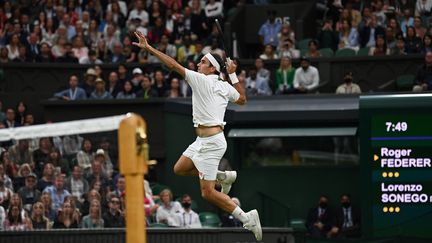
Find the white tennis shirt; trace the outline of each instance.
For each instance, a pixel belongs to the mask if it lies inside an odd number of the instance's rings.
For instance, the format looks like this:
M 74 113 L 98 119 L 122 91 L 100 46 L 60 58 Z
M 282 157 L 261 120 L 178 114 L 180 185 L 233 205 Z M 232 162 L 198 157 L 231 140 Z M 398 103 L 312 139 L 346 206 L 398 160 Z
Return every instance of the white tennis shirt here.
M 229 83 L 219 79 L 217 75 L 205 75 L 185 68 L 185 80 L 188 82 L 192 89 L 192 97 L 193 119 L 194 127 L 198 127 L 198 125 L 209 126 L 215 126 L 219 125 L 223 127 L 225 125 L 224 118 L 225 112 L 229 101 L 234 102 L 238 100 L 240 96 L 239 92 L 232 86 Z

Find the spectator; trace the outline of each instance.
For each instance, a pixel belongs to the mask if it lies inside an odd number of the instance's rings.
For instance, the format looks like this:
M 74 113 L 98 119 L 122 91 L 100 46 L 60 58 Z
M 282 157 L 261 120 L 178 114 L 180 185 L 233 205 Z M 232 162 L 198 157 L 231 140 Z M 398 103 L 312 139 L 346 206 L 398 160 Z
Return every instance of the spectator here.
M 132 23 L 130 22 L 135 19 L 139 19 L 140 21 L 140 25 L 145 26 L 148 24 L 149 20 L 149 16 L 147 12 L 144 8 L 144 4 L 143 0 L 136 0 L 135 3 L 134 8 L 129 12 L 128 23 L 127 22 L 128 25 Z
M 108 79 L 109 82 L 108 83 L 107 91 L 111 94 L 112 97 L 116 97 L 116 96 L 121 90 L 121 85 L 119 81 L 119 78 L 117 72 L 114 71 L 110 73 Z
M 428 52 L 432 52 L 432 35 L 428 34 L 425 34 L 423 38 L 422 46 L 422 50 L 421 53 L 424 54 Z
M 72 50 L 72 45 L 69 43 L 67 43 L 64 45 L 65 47 L 64 55 L 57 58 L 56 61 L 59 63 L 78 63 L 78 59 L 75 56 Z
M 372 15 L 370 19 L 366 21 L 365 26 L 361 29 L 360 30 L 360 45 L 362 48 L 365 47 L 374 47 L 376 43 L 376 36 L 380 35 L 384 36 L 385 35 L 385 31 L 382 27 L 377 25 L 377 19 L 375 15 Z
M 278 35 L 278 48 L 279 50 L 282 46 L 286 45 L 288 40 L 292 40 L 291 41 L 294 45 L 295 39 L 295 34 L 291 27 L 289 23 L 284 23 L 281 28 L 280 34 L 279 32 Z
M 416 16 L 414 19 L 414 26 L 413 26 L 415 30 L 416 34 L 416 36 L 420 38 L 420 39 L 424 39 L 423 38 L 427 31 L 425 27 L 423 26 L 422 19 L 420 16 Z M 431 2 L 432 4 L 432 1 L 430 1 Z
M 319 50 L 318 52 L 318 44 L 316 40 L 310 40 L 308 44 L 308 50 L 305 54 L 306 57 L 321 57 L 321 54 Z
M 34 166 L 32 153 L 29 149 L 29 144 L 28 140 L 24 139 L 18 141 L 18 144 L 11 146 L 8 151 L 9 151 L 9 155 L 11 160 L 15 162 L 17 165 L 21 165 L 25 163 Z
M 293 41 L 290 39 L 289 39 L 284 42 L 285 44 L 279 47 L 281 48 L 278 51 L 278 55 L 280 58 L 285 57 L 292 58 L 290 59 L 295 59 L 300 57 L 300 51 L 296 49 L 295 49 Z
M 105 80 L 104 82 L 101 78 L 97 78 L 95 81 L 95 89 L 91 94 L 89 98 L 89 99 L 98 100 L 112 99 L 113 98 L 109 92 L 105 90 Z
M 44 165 L 48 159 L 50 153 L 52 149 L 52 143 L 50 139 L 51 138 L 45 137 L 39 139 L 39 147 L 37 150 L 33 151 L 33 160 L 35 164 L 34 167 L 35 173 L 40 177 L 42 173 L 44 166 Z
M 8 49 L 5 47 L 0 47 L 0 63 L 7 63 L 9 62 L 8 53 Z
M 44 42 L 40 44 L 40 53 L 35 59 L 36 62 L 39 63 L 51 63 L 55 62 L 55 58 L 52 56 L 51 45 L 46 42 Z
M 333 211 L 329 208 L 328 201 L 328 197 L 323 195 L 319 199 L 318 206 L 310 209 L 307 216 L 306 223 L 306 227 L 309 234 L 313 237 L 327 237 L 332 235 L 328 235 L 333 226 L 335 226 L 334 217 Z
M 166 93 L 164 96 L 164 97 L 171 98 L 176 98 L 183 97 L 183 93 L 182 95 L 180 88 L 180 83 L 179 79 L 174 77 L 173 79 L 172 77 L 170 84 L 170 88 Z
M 268 20 L 261 26 L 259 31 L 258 33 L 260 37 L 260 42 L 261 42 L 263 46 L 268 45 L 272 45 L 273 47 L 277 47 L 278 45 L 278 34 L 281 30 L 282 26 L 281 27 L 281 23 L 275 21 L 276 13 L 276 11 L 272 10 L 271 10 L 267 12 L 268 18 Z
M 79 222 L 76 217 L 75 212 L 76 210 L 73 204 L 69 201 L 65 201 L 61 207 L 61 210 L 59 210 L 56 218 L 55 219 L 53 226 L 54 229 L 62 229 L 79 228 Z
M 122 63 L 126 62 L 127 57 L 123 54 L 123 47 L 121 43 L 119 42 L 114 42 L 113 45 L 113 49 L 112 53 L 108 55 L 108 62 L 111 63 Z
M 102 219 L 101 204 L 99 200 L 95 199 L 91 201 L 89 210 L 89 214 L 83 217 L 82 222 L 82 228 L 91 228 L 89 229 L 96 228 L 103 228 L 104 226 L 104 220 Z
M 10 206 L 8 210 L 7 217 L 4 223 L 4 230 L 7 231 L 21 231 L 28 230 L 32 229 L 31 221 L 27 218 L 23 218 L 20 213 L 22 209 L 18 206 Z
M 360 226 L 360 212 L 358 208 L 352 205 L 351 200 L 351 196 L 348 194 L 343 194 L 340 200 L 341 206 L 337 208 L 336 213 L 336 225 L 332 228 L 331 232 L 332 236 L 337 236 L 343 238 L 361 237 Z
M 382 56 L 389 55 L 390 53 L 390 49 L 387 48 L 387 45 L 384 36 L 380 35 L 378 35 L 377 34 L 376 39 L 375 47 L 371 47 L 369 50 L 369 55 L 372 56 Z
M 158 93 L 158 97 L 164 97 L 165 93 L 167 92 L 168 88 L 166 84 L 165 76 L 161 70 L 156 70 L 154 73 L 154 79 L 155 81 L 153 87 L 157 92 Z
M 298 93 L 305 93 L 310 92 L 317 88 L 319 84 L 319 74 L 318 69 L 310 65 L 310 60 L 303 56 L 300 60 L 300 67 L 296 69 L 294 76 L 294 82 L 293 80 L 294 87 Z
M 24 45 L 20 45 L 19 48 L 19 56 L 12 60 L 15 62 L 23 63 L 30 62 L 32 61 L 27 54 L 27 50 L 25 46 Z
M 11 39 L 8 45 L 6 45 L 6 46 L 8 53 L 8 58 L 9 60 L 13 60 L 19 57 L 19 48 L 20 42 L 19 37 L 17 34 L 13 34 L 15 35 L 12 35 Z
M 432 5 L 432 1 L 430 0 L 418 0 L 417 2 L 416 0 L 415 11 L 415 16 L 430 16 L 431 14 Z
M 257 71 L 255 67 L 251 67 L 249 71 L 249 76 L 246 80 L 246 91 L 248 95 L 271 95 L 271 91 L 268 84 L 268 81 L 257 75 Z
M 141 90 L 141 84 L 144 74 L 143 76 L 143 71 L 139 68 L 134 68 L 132 72 L 133 75 L 133 79 L 132 77 L 131 82 L 133 86 L 132 90 L 135 94 L 136 93 Z
M 258 76 L 264 79 L 269 83 L 270 83 L 270 71 L 264 67 L 264 62 L 261 58 L 257 58 L 255 61 L 255 65 L 257 72 L 257 76 Z
M 415 92 L 420 92 L 425 91 L 432 90 L 432 52 L 427 52 L 425 55 L 425 62 L 417 71 L 415 79 L 413 90 Z
M 86 99 L 87 97 L 85 90 L 79 87 L 78 86 L 78 77 L 75 75 L 71 75 L 69 79 L 69 89 L 64 90 L 60 92 L 54 94 L 54 97 L 59 98 L 65 100 L 79 100 Z
M 277 59 L 279 58 L 277 54 L 274 51 L 274 49 L 272 45 L 266 45 L 264 49 L 264 51 L 259 57 L 260 59 L 265 60 L 272 60 Z
M 8 208 L 13 191 L 7 187 L 5 185 L 5 181 L 4 177 L 0 177 L 0 206 Z M 0 165 L 2 168 L 3 166 L 4 165 Z
M 96 151 L 95 158 L 93 159 L 100 161 L 100 162 L 102 166 L 102 170 L 103 174 L 107 176 L 109 178 L 111 178 L 113 171 L 113 164 L 112 164 L 108 154 L 107 155 L 105 151 L 101 148 Z
M 16 115 L 15 110 L 11 108 L 7 108 L 6 111 L 6 118 L 3 123 L 5 128 L 11 128 L 18 127 L 21 125 L 14 119 L 16 119 Z
M 55 178 L 55 169 L 52 163 L 46 163 L 42 174 L 42 178 L 38 180 L 37 188 L 41 191 L 44 191 L 46 187 L 52 186 Z
M 32 208 L 32 205 L 38 201 L 41 195 L 41 192 L 36 188 L 37 182 L 37 177 L 33 172 L 26 177 L 25 182 L 25 186 L 19 189 L 17 193 L 21 198 L 23 202 L 24 205 L 23 208 L 30 212 Z
M 141 84 L 142 89 L 139 91 L 138 92 L 136 95 L 137 98 L 141 98 L 148 99 L 152 97 L 158 97 L 158 94 L 156 90 L 154 89 L 153 89 L 150 78 L 148 76 L 144 76 L 142 81 Z
M 276 72 L 276 94 L 288 94 L 294 92 L 293 80 L 294 80 L 295 69 L 292 67 L 292 63 L 290 58 L 286 57 L 282 57 L 280 63 L 280 65 Z
M 224 213 L 221 218 L 222 223 L 222 227 L 242 227 L 243 225 L 243 223 L 239 220 L 235 218 L 232 214 Z M 231 198 L 236 205 L 240 207 L 241 207 L 241 204 L 238 198 L 234 197 L 232 198 Z
M 65 197 L 69 196 L 71 194 L 65 189 L 64 188 L 64 176 L 59 173 L 55 175 L 54 180 L 54 185 L 45 188 L 44 191 L 49 193 L 53 201 L 52 202 L 52 208 L 56 211 L 61 208 L 62 203 L 63 204 Z
M 22 101 L 19 101 L 16 108 L 17 113 L 16 111 L 15 121 L 22 126 L 23 125 L 24 125 L 25 116 L 27 113 L 27 108 L 26 104 Z
M 177 58 L 176 58 L 179 63 L 185 63 L 187 59 L 192 59 L 195 61 L 199 61 L 198 56 L 201 56 L 203 47 L 202 43 L 197 43 L 193 44 L 191 40 L 191 36 L 189 35 L 184 35 L 182 44 L 178 49 L 177 54 Z M 201 48 L 198 51 L 197 48 Z
M 35 33 L 31 33 L 28 39 L 27 46 L 27 52 L 29 55 L 32 61 L 35 61 L 40 54 L 40 51 L 39 38 Z
M 136 98 L 136 96 L 132 89 L 133 89 L 133 83 L 132 85 L 131 81 L 125 81 L 123 86 L 123 90 L 117 94 L 116 99 L 132 99 Z
M 198 214 L 191 209 L 192 203 L 192 198 L 187 194 L 186 194 L 182 196 L 181 203 L 183 210 L 180 214 L 178 214 L 180 225 L 180 227 L 187 228 L 200 228 L 202 227 Z
M 6 218 L 6 213 L 3 207 L 1 205 L 0 207 L 0 231 L 4 231 L 4 225 Z
M 98 77 L 95 69 L 93 68 L 88 68 L 85 75 L 84 76 L 85 81 L 82 87 L 85 91 L 86 92 L 86 96 L 89 97 L 94 90 L 95 88 L 95 81 L 97 78 Z
M 422 40 L 418 37 L 416 35 L 416 31 L 414 27 L 409 26 L 408 28 L 407 26 L 407 31 L 405 40 L 406 46 L 405 45 L 406 51 L 409 55 L 410 54 L 420 53 Z
M 338 42 L 338 35 L 336 31 L 334 31 L 333 26 L 333 21 L 329 19 L 325 20 L 322 28 L 318 35 L 318 40 L 320 44 L 321 48 L 330 48 L 334 50 L 338 49 L 337 48 Z
M 398 36 L 396 41 L 396 45 L 391 51 L 391 55 L 407 55 L 407 53 L 405 49 L 405 40 L 401 34 L 400 36 Z
M 54 221 L 56 217 L 56 213 L 52 208 L 52 200 L 50 194 L 46 192 L 42 192 L 42 194 L 40 200 L 44 206 L 44 216 L 48 218 L 50 222 L 50 226 Z
M 87 181 L 83 178 L 81 166 L 80 168 L 78 165 L 75 165 L 73 169 L 72 175 L 66 179 L 65 183 L 65 187 L 72 195 L 76 197 L 78 201 L 82 203 L 84 201 L 84 197 L 83 197 L 89 190 L 89 185 Z
M 84 174 L 88 174 L 90 172 L 91 162 L 92 161 L 94 157 L 94 153 L 92 147 L 92 141 L 89 139 L 84 139 L 83 141 L 81 150 L 78 152 L 76 156 L 78 165 L 80 166 L 84 173 Z
M 390 50 L 394 49 L 396 45 L 397 39 L 396 41 L 396 36 L 393 30 L 393 28 L 388 26 L 385 30 L 386 32 L 385 39 L 387 44 L 387 48 Z
M 352 72 L 346 72 L 344 76 L 344 83 L 339 86 L 338 87 L 336 90 L 336 94 L 359 94 L 361 93 L 361 89 L 360 88 L 357 84 L 353 83 L 353 76 Z
M 98 65 L 103 64 L 103 61 L 99 59 L 98 60 L 97 54 L 95 50 L 92 49 L 88 51 L 88 57 L 82 57 L 79 61 L 80 64 L 85 64 Z
M 86 196 L 84 201 L 82 204 L 80 212 L 83 214 L 81 215 L 87 215 L 89 214 L 90 204 L 91 201 L 96 200 L 101 201 L 101 196 L 98 191 L 94 189 L 90 189 Z
M 342 20 L 342 25 L 340 30 L 339 31 L 339 49 L 348 48 L 356 50 L 360 49 L 359 48 L 359 34 L 356 27 L 353 27 L 350 21 L 346 20 Z
M 217 38 L 212 38 L 210 41 L 209 45 L 207 45 L 203 48 L 202 52 L 204 55 L 208 53 L 216 54 L 223 57 L 224 53 L 219 47 L 219 43 Z
M 70 175 L 70 166 L 68 160 L 62 158 L 59 148 L 53 147 L 49 152 L 48 159 L 47 157 L 46 163 L 52 163 L 56 171 L 65 175 L 68 176 Z
M 155 17 L 155 23 L 148 33 L 148 38 L 150 42 L 150 43 L 154 43 L 156 44 L 160 42 L 162 35 L 169 35 L 169 33 L 166 29 L 164 25 L 163 21 L 161 17 L 157 17 L 156 19 Z
M 109 179 L 105 173 L 104 174 L 102 162 L 98 159 L 94 159 L 91 166 L 91 172 L 90 174 L 86 176 L 86 180 L 91 183 L 90 188 L 91 189 L 95 189 L 91 187 L 96 181 L 101 183 L 98 186 L 100 187 L 98 191 L 99 193 L 102 191 L 109 191 L 108 186 L 109 188 Z M 106 194 L 100 194 L 101 198 L 105 198 Z
M 0 154 L 0 164 L 2 164 L 3 165 L 4 173 L 7 177 L 12 178 L 16 178 L 17 176 L 18 168 L 17 164 L 10 159 L 9 152 L 6 150 Z M 11 180 L 9 185 L 6 186 L 11 186 L 12 184 Z M 0 177 L 1 175 L 3 173 L 0 173 Z
M 118 176 L 115 186 L 114 191 L 111 193 L 114 195 L 120 198 L 121 198 L 124 193 L 125 195 L 125 184 L 126 186 L 125 178 L 122 176 Z
M 125 227 L 125 220 L 123 216 L 123 212 L 121 208 L 121 202 L 120 197 L 119 197 L 115 195 L 111 195 L 109 199 L 109 204 L 108 202 L 109 209 L 103 214 L 104 228 L 121 228 Z
M 402 31 L 405 37 L 407 34 L 407 28 L 411 26 L 411 27 L 414 26 L 414 19 L 411 14 L 411 10 L 409 9 L 404 9 L 403 12 L 403 18 L 401 18 L 400 25 Z
M 183 210 L 179 202 L 175 201 L 173 201 L 173 197 L 172 192 L 168 189 L 164 189 L 160 194 L 160 198 L 162 202 L 161 206 L 157 208 L 156 219 L 158 223 L 162 223 L 167 225 L 176 227 L 180 226 L 179 218 L 178 218 L 177 214 L 182 213 Z
M 32 206 L 31 215 L 30 219 L 32 224 L 32 229 L 38 229 L 42 230 L 44 229 L 46 230 L 50 228 L 50 221 L 44 214 L 45 211 L 44 206 L 42 202 L 35 202 Z
M 13 178 L 13 184 L 12 181 L 10 178 L 6 179 L 5 177 L 6 186 L 10 188 L 12 191 L 14 187 L 15 188 L 17 192 L 21 187 L 25 186 L 25 181 L 27 176 L 31 174 L 32 172 L 31 166 L 27 163 L 25 163 L 20 166 L 19 165 L 19 169 L 17 173 L 17 176 Z M 1 171 L 0 169 L 0 173 L 1 175 Z

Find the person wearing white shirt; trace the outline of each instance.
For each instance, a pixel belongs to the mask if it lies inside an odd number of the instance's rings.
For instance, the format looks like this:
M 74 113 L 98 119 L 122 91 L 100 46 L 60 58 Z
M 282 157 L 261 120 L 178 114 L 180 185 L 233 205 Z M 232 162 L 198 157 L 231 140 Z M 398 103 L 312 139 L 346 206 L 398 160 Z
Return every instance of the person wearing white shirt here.
M 139 19 L 141 20 L 141 24 L 142 26 L 146 26 L 149 21 L 149 17 L 148 13 L 144 10 L 144 4 L 142 0 L 137 0 L 135 3 L 135 7 L 130 13 L 128 19 L 128 25 L 135 19 Z
M 201 228 L 202 226 L 199 217 L 199 215 L 191 209 L 192 201 L 190 195 L 186 194 L 182 196 L 181 204 L 183 208 L 183 212 L 179 214 L 178 214 L 180 225 L 180 227 L 189 228 Z
M 166 224 L 169 226 L 175 227 L 179 227 L 180 225 L 180 219 L 177 214 L 180 214 L 184 211 L 179 202 L 175 201 L 173 201 L 173 197 L 172 192 L 168 189 L 164 189 L 160 194 L 160 198 L 162 202 L 162 205 L 158 207 L 157 211 L 156 212 L 156 219 L 157 223 L 161 223 Z
M 195 141 L 184 151 L 174 166 L 174 171 L 177 175 L 198 177 L 202 196 L 207 201 L 230 213 L 242 222 L 245 228 L 253 232 L 258 241 L 262 241 L 262 231 L 258 211 L 254 210 L 245 212 L 231 200 L 228 194 L 238 175 L 235 171 L 218 171 L 218 166 L 227 148 L 227 144 L 223 130 L 225 125 L 224 116 L 229 101 L 243 106 L 246 102 L 245 91 L 235 72 L 237 67 L 235 63 L 229 59 L 224 63 L 221 57 L 215 54 L 207 53 L 198 64 L 198 72 L 186 68 L 179 64 L 176 60 L 148 44 L 146 37 L 141 32 L 134 32 L 139 42 L 133 42 L 133 44 L 147 51 L 158 59 L 171 70 L 177 73 L 188 82 L 192 90 L 192 109 L 193 121 L 197 137 Z M 225 69 L 224 64 L 232 84 L 221 79 L 219 75 Z M 218 192 L 215 188 L 217 180 L 221 184 L 222 190 Z
M 301 60 L 301 67 L 297 68 L 295 72 L 293 84 L 294 84 L 294 87 L 298 93 L 305 93 L 309 92 L 318 87 L 319 83 L 319 74 L 318 69 L 310 65 L 310 60 L 304 57 L 303 57 L 299 60 Z
M 336 90 L 336 94 L 360 94 L 361 92 L 360 86 L 354 83 L 353 82 L 353 77 L 352 72 L 347 72 L 344 77 L 344 83 L 338 86 L 338 87 Z

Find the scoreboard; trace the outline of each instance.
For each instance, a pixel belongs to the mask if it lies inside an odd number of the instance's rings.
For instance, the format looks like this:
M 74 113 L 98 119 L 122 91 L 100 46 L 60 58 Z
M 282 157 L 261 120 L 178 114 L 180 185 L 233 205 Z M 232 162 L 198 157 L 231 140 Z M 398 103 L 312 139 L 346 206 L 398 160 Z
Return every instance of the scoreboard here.
M 360 97 L 360 126 L 359 130 L 361 149 L 360 165 L 361 169 L 361 185 L 362 223 L 363 235 L 372 237 L 391 236 L 401 236 L 432 237 L 431 225 L 432 221 L 432 95 L 426 94 L 410 94 L 408 95 L 373 95 Z

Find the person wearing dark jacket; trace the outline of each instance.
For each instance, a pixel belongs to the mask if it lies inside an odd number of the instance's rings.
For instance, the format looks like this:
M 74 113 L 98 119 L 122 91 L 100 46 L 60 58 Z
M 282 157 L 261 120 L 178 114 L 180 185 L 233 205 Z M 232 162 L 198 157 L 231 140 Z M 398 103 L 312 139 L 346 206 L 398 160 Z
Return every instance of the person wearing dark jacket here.
M 360 210 L 351 203 L 351 196 L 348 194 L 343 194 L 341 197 L 341 206 L 336 209 L 336 224 L 331 231 L 334 236 L 345 238 L 357 237 L 361 237 L 360 226 Z
M 335 219 L 333 211 L 329 208 L 328 201 L 329 201 L 327 196 L 322 195 L 319 199 L 318 206 L 310 209 L 307 216 L 306 223 L 306 227 L 309 234 L 313 237 L 330 237 L 329 233 L 335 225 Z

